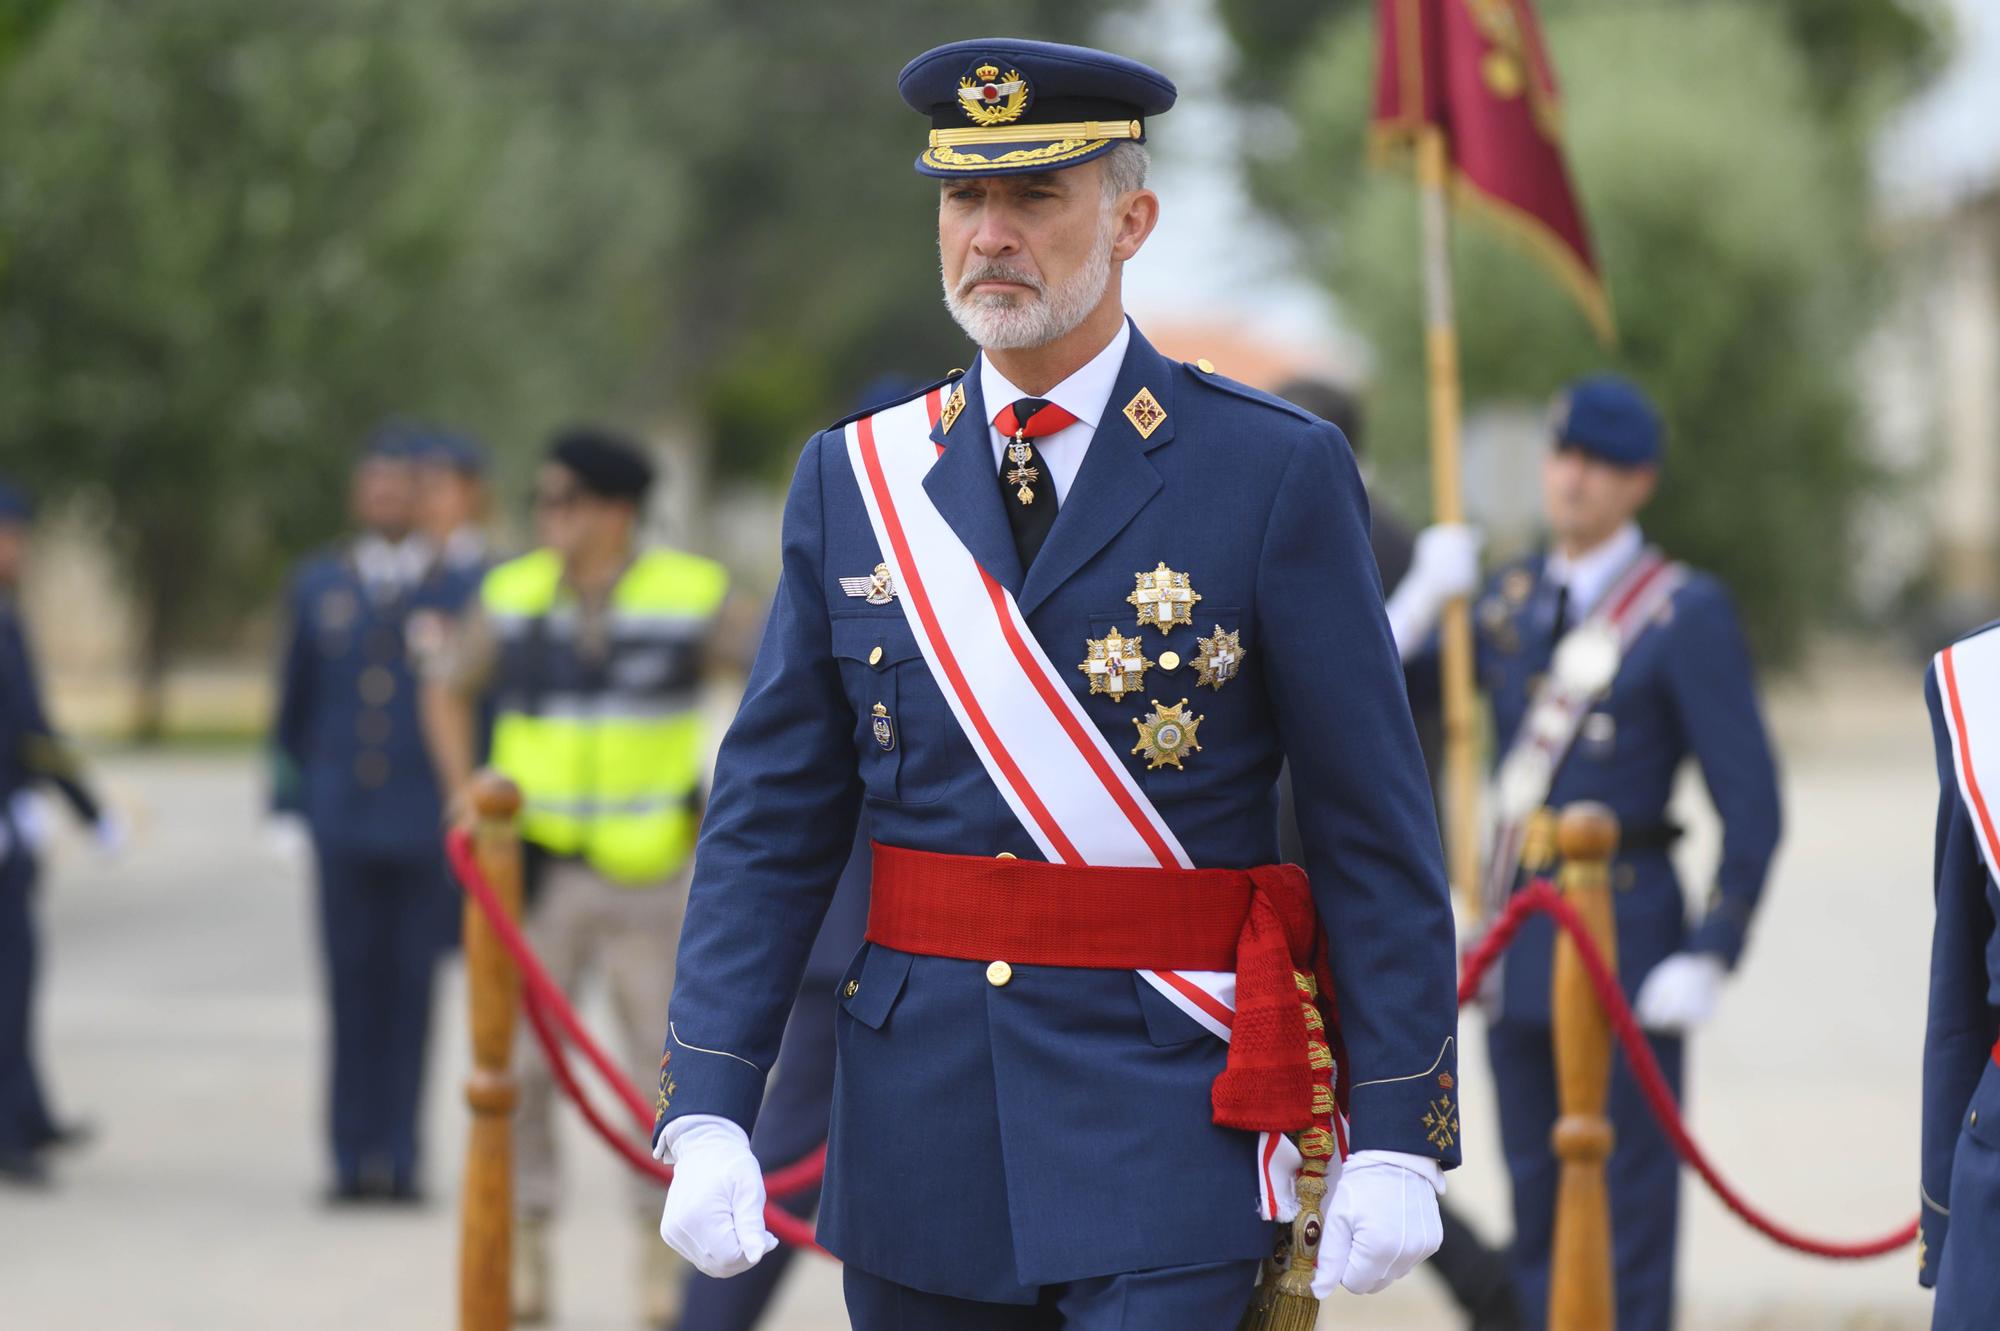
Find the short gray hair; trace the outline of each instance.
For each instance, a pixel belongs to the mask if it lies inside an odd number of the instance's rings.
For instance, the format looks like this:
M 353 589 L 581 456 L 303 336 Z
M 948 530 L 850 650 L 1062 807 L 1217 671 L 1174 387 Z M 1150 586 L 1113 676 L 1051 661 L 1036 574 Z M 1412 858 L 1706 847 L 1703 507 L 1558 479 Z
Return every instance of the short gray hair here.
M 1101 159 L 1104 168 L 1102 177 L 1104 193 L 1107 203 L 1128 192 L 1145 187 L 1150 168 L 1150 155 L 1142 143 L 1134 140 L 1123 140 L 1115 143 Z

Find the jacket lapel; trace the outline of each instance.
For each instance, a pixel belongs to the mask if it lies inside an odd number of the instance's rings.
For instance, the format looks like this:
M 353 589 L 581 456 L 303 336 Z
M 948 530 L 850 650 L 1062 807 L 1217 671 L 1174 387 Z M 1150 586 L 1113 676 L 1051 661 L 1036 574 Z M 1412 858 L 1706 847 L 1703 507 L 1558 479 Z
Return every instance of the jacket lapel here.
M 932 440 L 944 446 L 944 453 L 924 478 L 924 488 L 938 511 L 982 568 L 1011 592 L 1020 593 L 1022 576 L 1011 527 L 1003 509 L 989 431 L 990 421 L 981 397 L 979 363 L 977 359 L 959 381 L 965 393 L 965 404 L 947 432 L 941 420 L 932 430 Z
M 1030 614 L 1112 540 L 1164 486 L 1161 476 L 1146 455 L 1171 440 L 1175 432 L 1171 364 L 1149 345 L 1134 326 L 1122 369 L 1066 499 L 1016 598 L 1023 616 Z M 1149 436 L 1143 437 L 1123 410 L 1143 389 L 1149 391 L 1165 414 Z

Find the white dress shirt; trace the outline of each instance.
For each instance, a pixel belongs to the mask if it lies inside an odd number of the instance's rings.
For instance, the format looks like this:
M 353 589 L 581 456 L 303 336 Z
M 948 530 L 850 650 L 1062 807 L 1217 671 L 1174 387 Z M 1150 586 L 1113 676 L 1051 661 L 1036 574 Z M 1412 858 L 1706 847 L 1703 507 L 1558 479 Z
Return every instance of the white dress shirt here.
M 1572 559 L 1558 549 L 1552 549 L 1546 563 L 1546 576 L 1552 584 L 1568 587 L 1567 613 L 1570 624 L 1577 623 L 1595 607 L 1621 573 L 1628 568 L 1644 547 L 1643 535 L 1637 523 L 1628 521 L 1609 538 L 1591 551 Z
M 988 419 L 996 479 L 1011 436 L 1003 435 L 991 422 L 1005 407 L 1024 397 L 1038 396 L 1065 409 L 1077 418 L 1076 423 L 1033 441 L 1047 471 L 1059 505 L 1064 502 L 1097 427 L 1104 414 L 1130 342 L 1130 322 L 1121 320 L 1117 334 L 1103 350 L 1046 394 L 1031 395 L 1011 384 L 984 353 L 980 359 L 980 388 Z

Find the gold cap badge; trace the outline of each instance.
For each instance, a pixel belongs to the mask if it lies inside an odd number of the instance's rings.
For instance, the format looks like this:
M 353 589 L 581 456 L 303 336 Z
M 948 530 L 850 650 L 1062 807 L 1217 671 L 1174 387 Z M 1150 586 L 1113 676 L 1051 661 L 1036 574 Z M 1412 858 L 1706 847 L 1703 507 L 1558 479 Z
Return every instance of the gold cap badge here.
M 981 127 L 1004 124 L 1020 119 L 1028 107 L 1031 91 L 1027 82 L 1017 70 L 1003 73 L 996 64 L 984 63 L 961 79 L 958 92 L 961 107 L 969 119 Z

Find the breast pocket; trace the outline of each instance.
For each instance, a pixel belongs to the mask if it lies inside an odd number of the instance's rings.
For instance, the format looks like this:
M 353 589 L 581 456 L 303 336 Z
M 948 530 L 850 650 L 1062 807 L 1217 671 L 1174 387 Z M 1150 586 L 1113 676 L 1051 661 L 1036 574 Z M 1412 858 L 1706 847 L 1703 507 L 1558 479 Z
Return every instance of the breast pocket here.
M 832 646 L 857 723 L 854 740 L 860 772 L 870 799 L 909 804 L 929 802 L 939 797 L 945 782 L 938 751 L 944 739 L 940 726 L 957 726 L 929 678 L 929 671 L 907 624 L 898 616 L 884 614 L 835 619 L 832 623 Z

